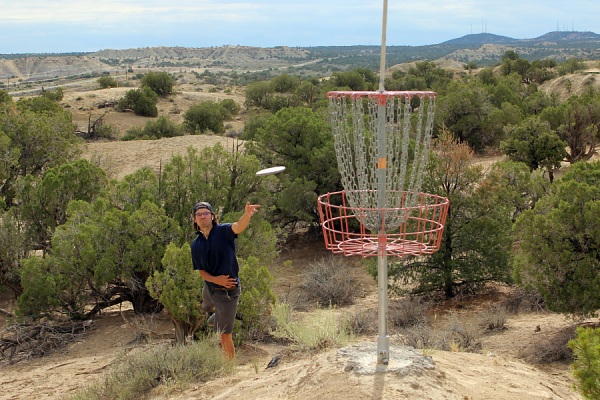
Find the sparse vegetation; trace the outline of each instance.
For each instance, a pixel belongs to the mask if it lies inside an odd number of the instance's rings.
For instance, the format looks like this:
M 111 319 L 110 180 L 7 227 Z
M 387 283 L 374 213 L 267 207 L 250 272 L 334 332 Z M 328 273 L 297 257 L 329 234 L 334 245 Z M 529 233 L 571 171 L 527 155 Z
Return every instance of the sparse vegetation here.
M 272 332 L 274 337 L 288 341 L 293 349 L 298 351 L 305 352 L 321 351 L 330 348 L 339 347 L 347 343 L 352 335 L 349 329 L 348 321 L 337 313 L 335 308 L 321 309 L 309 314 L 300 317 L 292 315 L 292 309 L 288 304 L 280 303 L 273 306 L 273 315 L 276 321 L 276 326 Z
M 336 306 L 345 306 L 353 303 L 356 296 L 356 289 L 354 285 L 354 278 L 350 270 L 348 263 L 342 258 L 332 256 L 325 259 L 311 263 L 308 268 L 302 284 L 306 298 L 310 300 L 314 301 L 323 306 L 331 305 Z
M 221 350 L 218 346 L 216 336 L 210 336 L 202 340 L 187 345 L 153 344 L 132 353 L 121 353 L 101 379 L 69 398 L 71 400 L 100 400 L 104 399 L 127 400 L 146 399 L 151 390 L 159 386 L 163 386 L 167 392 L 195 383 L 201 383 L 233 372 L 233 364 L 226 361 Z
M 503 307 L 509 313 L 514 314 L 532 312 L 548 312 L 543 298 L 536 290 L 532 289 L 527 290 L 518 286 L 513 288 L 509 296 L 500 303 L 500 307 Z
M 412 325 L 403 328 L 399 331 L 401 343 L 415 348 L 424 349 L 432 349 L 457 352 L 480 352 L 482 348 L 481 338 L 483 333 L 478 319 L 466 314 L 460 314 L 456 312 L 452 312 L 440 317 L 440 321 L 431 321 L 421 320 Z
M 548 336 L 543 336 L 532 342 L 531 346 L 525 348 L 520 352 L 519 357 L 529 363 L 534 364 L 549 364 L 559 362 L 571 362 L 573 359 L 573 353 L 568 346 L 568 342 L 576 337 L 576 330 L 575 326 L 568 326 L 553 332 Z
M 121 139 L 124 141 L 144 139 L 156 139 L 182 136 L 185 132 L 183 126 L 177 124 L 165 116 L 160 116 L 154 121 L 148 121 L 144 127 L 136 127 L 129 130 Z
M 389 321 L 392 326 L 400 328 L 414 326 L 426 322 L 427 318 L 427 313 L 432 306 L 432 302 L 426 300 L 422 297 L 418 296 L 406 296 L 389 304 Z

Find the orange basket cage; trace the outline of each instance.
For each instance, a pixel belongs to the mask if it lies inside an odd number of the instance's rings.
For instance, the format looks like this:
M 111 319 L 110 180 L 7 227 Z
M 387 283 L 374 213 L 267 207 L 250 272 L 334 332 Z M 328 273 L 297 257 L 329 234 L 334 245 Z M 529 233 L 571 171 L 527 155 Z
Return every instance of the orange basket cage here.
M 387 255 L 401 257 L 412 255 L 432 254 L 439 249 L 443 235 L 443 231 L 449 208 L 449 199 L 432 194 L 418 193 L 419 201 L 413 206 L 405 207 L 403 201 L 400 208 L 356 208 L 348 205 L 346 197 L 346 191 L 339 191 L 318 196 L 318 207 L 326 248 L 336 254 L 342 254 L 346 256 L 360 256 L 365 257 Z M 365 228 L 363 221 L 375 213 L 384 222 L 387 216 L 393 216 L 400 222 L 392 228 L 387 224 L 378 232 L 371 232 Z M 404 200 L 408 192 L 399 193 Z M 398 213 L 406 216 L 403 218 L 397 218 Z

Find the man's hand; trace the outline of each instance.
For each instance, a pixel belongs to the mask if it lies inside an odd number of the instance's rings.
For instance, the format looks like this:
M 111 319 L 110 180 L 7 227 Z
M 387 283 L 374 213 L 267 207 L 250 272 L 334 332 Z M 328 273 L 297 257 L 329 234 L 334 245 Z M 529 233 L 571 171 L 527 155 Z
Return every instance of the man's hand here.
M 251 202 L 247 202 L 245 206 L 245 212 L 247 215 L 248 213 L 250 217 L 254 215 L 258 210 L 260 207 L 260 205 L 253 205 L 249 203 Z
M 236 235 L 244 231 L 248 227 L 251 217 L 257 212 L 260 207 L 261 206 L 256 204 L 254 205 L 247 202 L 245 206 L 244 214 L 240 218 L 239 220 L 232 224 L 231 228 Z
M 218 276 L 215 276 L 213 282 L 214 283 L 220 286 L 227 288 L 231 288 L 235 287 L 238 283 L 236 278 L 233 278 L 228 275 L 222 275 Z

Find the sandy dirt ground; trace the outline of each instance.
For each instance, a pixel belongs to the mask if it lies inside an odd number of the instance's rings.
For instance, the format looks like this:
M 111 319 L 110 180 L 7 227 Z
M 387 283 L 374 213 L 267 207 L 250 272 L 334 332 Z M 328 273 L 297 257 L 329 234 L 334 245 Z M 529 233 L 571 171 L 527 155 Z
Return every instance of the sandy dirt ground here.
M 207 146 L 211 147 L 217 143 L 221 143 L 227 150 L 236 144 L 236 139 L 213 135 L 187 135 L 168 139 L 127 141 L 95 142 L 87 144 L 83 157 L 96 163 L 112 178 L 121 179 L 141 168 L 147 167 L 158 173 L 161 167 L 168 163 L 174 155 L 184 155 L 189 147 L 199 150 Z
M 280 343 L 247 342 L 237 349 L 235 374 L 179 389 L 159 387 L 147 397 L 152 400 L 225 399 L 240 395 L 245 399 L 277 400 L 282 399 L 312 400 L 339 399 L 355 400 L 372 399 L 398 399 L 515 400 L 582 399 L 572 387 L 574 382 L 567 363 L 535 364 L 526 361 L 524 356 L 574 323 L 562 315 L 544 312 L 509 314 L 504 330 L 482 336 L 482 350 L 478 354 L 459 351 L 413 350 L 426 361 L 424 365 L 416 364 L 404 369 L 395 368 L 404 349 L 397 331 L 390 327 L 391 342 L 389 370 L 382 369 L 365 373 L 352 366 L 358 363 L 376 368 L 376 350 L 370 350 L 365 361 L 365 352 L 354 352 L 356 347 L 376 347 L 377 334 L 357 337 L 341 349 L 331 349 L 313 354 L 291 353 Z M 131 309 L 114 307 L 102 313 L 81 341 L 73 343 L 42 358 L 29 359 L 16 364 L 0 363 L 0 400 L 43 399 L 65 399 L 90 383 L 99 380 L 109 369 L 118 354 L 154 345 L 137 341 L 140 332 Z M 299 284 L 306 268 L 313 262 L 327 256 L 320 241 L 304 241 L 289 245 L 270 268 L 275 280 L 273 287 L 279 299 L 300 304 Z M 353 276 L 358 297 L 353 305 L 340 309 L 341 313 L 351 313 L 362 309 L 377 313 L 377 284 L 357 261 L 348 264 L 348 273 Z M 458 299 L 447 303 L 442 307 L 462 312 L 476 311 L 498 300 L 497 294 L 488 298 Z M 172 323 L 163 312 L 145 326 L 151 326 L 154 332 L 173 337 L 174 332 Z M 1 308 L 13 310 L 16 303 L 4 293 L 0 299 Z M 275 368 L 266 368 L 274 356 L 285 354 Z M 0 324 L 7 322 L 0 315 Z
M 238 348 L 236 369 L 233 375 L 178 390 L 160 388 L 153 390 L 149 399 L 227 399 L 233 396 L 242 396 L 246 399 L 357 399 L 458 399 L 462 400 L 573 399 L 581 398 L 572 388 L 573 381 L 567 364 L 531 365 L 516 357 L 524 348 L 535 345 L 535 335 L 552 334 L 570 323 L 563 316 L 544 313 L 531 313 L 509 317 L 506 330 L 484 338 L 484 348 L 480 354 L 462 352 L 430 351 L 417 351 L 425 359 L 430 360 L 432 366 L 394 370 L 381 369 L 372 373 L 360 373 L 349 367 L 359 360 L 342 352 L 353 346 L 376 346 L 376 336 L 359 337 L 342 349 L 333 349 L 315 354 L 296 354 L 284 356 L 275 368 L 265 368 L 272 357 L 285 352 L 283 345 L 263 343 L 247 343 Z M 84 339 L 45 357 L 26 360 L 13 365 L 0 364 L 0 400 L 35 399 L 64 399 L 91 382 L 101 379 L 119 353 L 153 344 L 139 344 L 136 340 L 138 332 L 130 322 L 135 318 L 130 310 L 119 311 L 115 308 L 104 313 L 94 323 Z M 152 322 L 155 332 L 173 334 L 172 323 L 162 313 Z M 371 307 L 376 303 L 375 284 L 365 288 L 368 293 L 358 301 L 359 306 Z M 390 358 L 395 359 L 400 346 L 398 336 L 391 335 Z M 377 353 L 373 350 L 371 359 L 366 361 L 374 367 Z M 285 283 L 277 281 L 275 285 L 278 290 L 285 290 Z

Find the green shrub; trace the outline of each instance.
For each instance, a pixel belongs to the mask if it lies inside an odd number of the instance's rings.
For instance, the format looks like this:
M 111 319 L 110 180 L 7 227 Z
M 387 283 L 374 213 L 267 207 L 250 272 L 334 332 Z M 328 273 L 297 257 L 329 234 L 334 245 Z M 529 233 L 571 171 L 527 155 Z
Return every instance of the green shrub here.
M 224 99 L 219 103 L 222 109 L 222 112 L 225 118 L 225 119 L 229 119 L 233 116 L 237 115 L 239 112 L 241 108 L 239 104 L 232 99 Z
M 126 134 L 121 137 L 122 142 L 123 141 L 127 141 L 138 140 L 150 139 L 151 138 L 145 136 L 143 127 L 133 127 L 126 132 Z
M 126 92 L 125 96 L 120 99 L 117 104 L 117 110 L 122 111 L 129 109 L 133 110 L 136 115 L 155 117 L 158 115 L 158 110 L 156 106 L 158 99 L 158 95 L 148 87 L 144 87 L 140 89 L 133 89 Z
M 143 128 L 135 127 L 127 131 L 127 133 L 120 139 L 126 141 L 132 140 L 147 139 L 154 139 L 167 138 L 184 135 L 184 129 L 182 125 L 176 123 L 163 115 L 156 120 L 147 122 Z
M 5 90 L 0 90 L 0 104 L 6 103 L 7 104 L 12 103 L 12 96 Z
M 587 328 L 579 327 L 577 330 L 577 337 L 569 341 L 568 346 L 574 351 L 575 360 L 572 364 L 573 373 L 578 382 L 577 387 L 581 394 L 587 399 L 600 399 L 600 328 Z
M 102 124 L 104 125 L 97 126 L 94 131 L 94 135 L 96 138 L 100 138 L 112 140 L 116 139 L 119 133 L 119 130 L 117 126 L 110 124 Z
M 272 325 L 271 308 L 276 301 L 276 297 L 272 287 L 274 279 L 266 267 L 260 265 L 258 258 L 250 256 L 245 259 L 240 259 L 240 280 L 242 283 L 242 291 L 240 297 L 238 309 L 238 314 L 243 324 L 238 328 L 242 331 L 241 337 L 238 337 L 238 344 L 245 338 L 261 338 L 268 332 Z
M 58 102 L 62 100 L 64 96 L 64 89 L 61 87 L 59 87 L 54 90 L 48 90 L 42 89 L 42 91 L 41 96 L 46 98 L 52 101 Z
M 106 75 L 101 77 L 97 79 L 97 81 L 101 89 L 116 87 L 118 86 L 116 81 L 112 76 Z
M 222 108 L 219 104 L 212 101 L 204 101 L 193 105 L 184 113 L 184 123 L 188 131 L 194 133 L 203 133 L 208 130 L 218 134 L 224 133 L 224 117 L 222 112 Z
M 196 333 L 204 319 L 204 314 L 201 309 L 203 283 L 199 274 L 190 268 L 191 262 L 190 246 L 186 243 L 180 248 L 171 242 L 167 247 L 162 260 L 164 271 L 157 271 L 146 281 L 146 286 L 152 297 L 160 301 L 166 310 L 175 327 L 176 340 L 178 344 L 183 344 Z
M 150 89 L 159 96 L 166 97 L 173 93 L 173 88 L 174 82 L 172 78 L 165 72 L 150 72 L 142 77 L 141 82 L 141 87 L 146 87 Z

